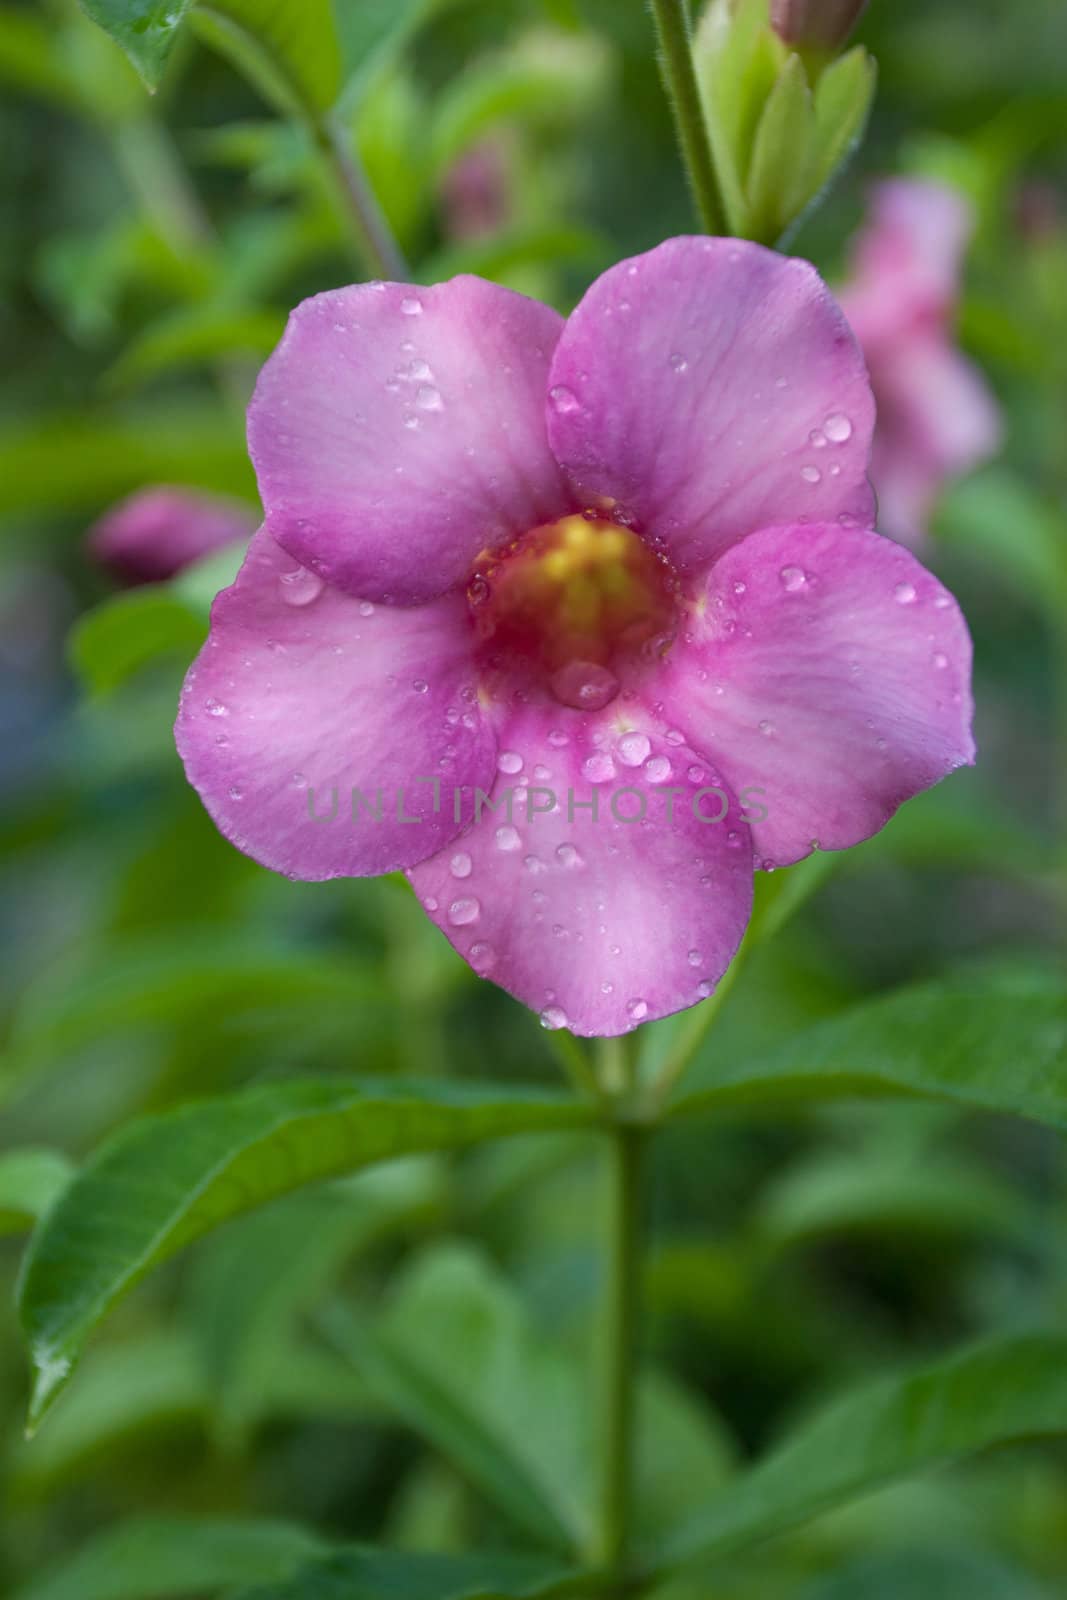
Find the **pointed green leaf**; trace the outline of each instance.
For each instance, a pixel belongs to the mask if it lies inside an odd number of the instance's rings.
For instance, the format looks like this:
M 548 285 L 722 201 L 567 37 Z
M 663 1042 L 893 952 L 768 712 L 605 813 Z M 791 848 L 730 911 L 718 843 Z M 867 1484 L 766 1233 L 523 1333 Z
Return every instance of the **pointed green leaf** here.
M 801 58 L 790 54 L 767 100 L 755 135 L 747 185 L 751 236 L 768 243 L 774 242 L 803 207 L 810 193 L 816 155 L 815 116 L 812 98 Z
M 1067 1337 L 1034 1334 L 981 1345 L 918 1372 L 885 1379 L 848 1396 L 818 1413 L 754 1468 L 720 1491 L 706 1511 L 688 1521 L 664 1552 L 671 1562 L 685 1563 L 721 1554 L 785 1531 L 822 1512 L 846 1503 L 877 1487 L 996 1444 L 1067 1432 Z
M 127 1125 L 88 1162 L 53 1209 L 31 1243 L 20 1284 L 20 1310 L 36 1373 L 30 1420 L 36 1423 L 65 1383 L 88 1335 L 132 1284 L 185 1245 L 228 1219 L 304 1185 L 406 1154 L 459 1147 L 497 1136 L 588 1125 L 592 1114 L 583 1105 L 535 1090 L 464 1083 L 383 1083 L 342 1080 L 291 1080 L 200 1103 Z
M 59 1152 L 43 1148 L 14 1149 L 0 1156 L 0 1235 L 20 1232 L 30 1227 L 48 1209 L 67 1182 L 73 1169 L 67 1158 Z
M 322 1540 L 295 1525 L 267 1519 L 179 1517 L 151 1517 L 120 1523 L 97 1535 L 74 1556 L 47 1568 L 16 1593 L 12 1600 L 180 1600 L 239 1583 L 279 1581 L 311 1562 L 325 1547 Z
M 285 112 L 298 111 L 315 117 L 329 109 L 337 98 L 341 84 L 341 57 L 332 0 L 205 0 L 197 2 L 194 13 L 198 31 L 235 62 L 267 99 Z
M 355 1547 L 315 1561 L 287 1580 L 265 1587 L 239 1590 L 233 1600 L 547 1600 L 553 1596 L 603 1593 L 603 1579 L 596 1585 L 574 1584 L 566 1571 L 539 1558 L 514 1555 L 419 1555 Z
M 911 987 L 860 1005 L 809 1030 L 755 1059 L 732 1061 L 707 1053 L 683 1080 L 672 1114 L 690 1117 L 730 1105 L 864 1095 L 918 1095 L 951 1101 L 971 1108 L 1018 1115 L 1067 1131 L 1067 987 L 1053 978 L 1005 973 L 984 978 L 961 978 Z
M 802 1600 L 904 1600 L 1018 1600 L 1051 1600 L 1051 1592 L 1029 1575 L 991 1551 L 960 1548 L 930 1549 L 908 1547 L 902 1550 L 881 1551 L 849 1562 L 803 1591 Z
M 87 15 L 117 42 L 126 53 L 150 89 L 158 86 L 177 31 L 192 0 L 80 0 Z
M 104 694 L 114 690 L 151 663 L 172 654 L 190 661 L 206 637 L 206 619 L 200 617 L 167 587 L 151 585 L 112 596 L 79 618 L 69 637 L 70 660 L 88 693 Z
M 844 163 L 863 135 L 876 87 L 877 69 L 874 61 L 861 46 L 856 46 L 826 68 L 821 75 L 815 89 L 814 104 L 818 150 L 812 186 L 813 193 L 822 189 Z
M 331 1321 L 331 1333 L 378 1398 L 444 1454 L 482 1493 L 529 1533 L 567 1548 L 569 1543 L 588 1544 L 594 1535 L 597 1468 L 586 1358 L 532 1324 L 512 1287 L 471 1248 L 452 1244 L 430 1251 L 414 1264 L 393 1291 L 385 1314 L 374 1326 L 360 1325 L 336 1312 Z M 730 1447 L 708 1411 L 659 1373 L 644 1373 L 640 1379 L 636 1505 L 638 1532 L 650 1541 L 699 1503 L 707 1484 L 723 1480 L 729 1471 Z

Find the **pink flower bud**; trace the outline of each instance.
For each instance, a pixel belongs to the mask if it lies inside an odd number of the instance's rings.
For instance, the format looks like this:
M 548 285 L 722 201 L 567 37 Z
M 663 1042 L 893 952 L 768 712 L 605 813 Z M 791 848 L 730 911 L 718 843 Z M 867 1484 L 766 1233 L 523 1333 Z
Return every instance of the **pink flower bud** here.
M 864 8 L 866 0 L 771 0 L 771 25 L 787 45 L 797 48 L 835 51 L 844 43 Z
M 90 529 L 87 542 L 93 556 L 126 584 L 163 581 L 215 550 L 249 538 L 257 523 L 253 511 L 242 502 L 196 490 L 161 485 L 143 488 L 108 510 Z

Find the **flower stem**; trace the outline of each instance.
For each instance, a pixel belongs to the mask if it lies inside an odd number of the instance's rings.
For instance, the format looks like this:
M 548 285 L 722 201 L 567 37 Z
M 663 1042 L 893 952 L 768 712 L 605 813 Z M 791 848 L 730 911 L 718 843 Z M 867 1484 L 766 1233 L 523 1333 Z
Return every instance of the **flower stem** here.
M 645 1128 L 617 1117 L 607 1128 L 608 1215 L 600 1367 L 602 1413 L 599 1440 L 601 1467 L 597 1558 L 616 1586 L 610 1593 L 625 1594 L 632 1528 L 637 1340 L 640 1308 L 641 1238 L 641 1182 Z
M 339 201 L 347 230 L 358 254 L 360 264 L 376 277 L 393 280 L 406 281 L 408 267 L 364 171 L 336 119 L 326 116 L 314 121 L 311 126 L 312 135 L 326 165 Z
M 704 231 L 711 235 L 726 231 L 706 124 L 694 67 L 689 14 L 687 0 L 650 0 L 659 40 L 661 73 L 674 116 L 675 126 L 693 198 Z

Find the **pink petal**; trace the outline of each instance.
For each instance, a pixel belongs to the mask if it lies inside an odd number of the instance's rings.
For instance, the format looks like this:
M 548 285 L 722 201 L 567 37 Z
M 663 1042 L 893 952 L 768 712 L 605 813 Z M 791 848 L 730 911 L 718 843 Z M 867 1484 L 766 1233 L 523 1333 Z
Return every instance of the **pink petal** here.
M 475 555 L 570 509 L 568 494 L 547 443 L 543 409 L 549 364 L 562 324 L 557 313 L 543 305 L 472 276 L 424 289 L 397 284 L 365 284 L 324 293 L 303 302 L 292 314 L 284 337 L 262 371 L 249 410 L 248 433 L 269 530 L 290 554 L 348 593 L 406 605 L 433 598 L 464 580 Z
M 878 404 L 878 418 L 872 462 L 872 478 L 878 499 L 878 520 L 881 531 L 912 544 L 925 535 L 928 518 L 937 494 L 948 480 L 969 470 L 996 451 L 1001 437 L 1001 413 L 980 371 L 938 334 L 923 334 L 878 351 L 870 366 Z
M 767 817 L 752 826 L 758 864 L 789 864 L 815 848 L 843 849 L 877 832 L 902 802 L 973 758 L 969 634 L 954 599 L 906 550 L 877 534 L 822 525 L 768 529 L 752 536 L 723 556 L 711 575 L 701 638 L 665 663 L 664 700 L 691 742 L 717 762 L 742 802 L 766 807 Z
M 844 517 L 868 527 L 874 502 L 865 477 L 874 411 L 862 358 L 841 313 L 811 265 L 735 239 L 677 238 L 634 260 L 616 265 L 595 282 L 567 324 L 552 363 L 549 430 L 552 447 L 586 498 L 611 497 L 682 570 L 700 571 L 738 539 L 768 524 Z
M 454 596 L 411 610 L 377 606 L 345 596 L 296 563 L 261 529 L 235 582 L 214 601 L 210 637 L 186 677 L 176 729 L 177 744 L 188 776 L 223 835 L 266 867 L 305 880 L 376 874 L 406 867 L 441 848 L 460 828 L 453 814 L 453 786 L 487 784 L 493 774 L 496 742 L 475 698 L 464 600 Z M 434 786 L 416 779 L 441 779 L 440 808 L 434 811 Z M 357 789 L 367 798 L 367 808 L 352 799 Z M 380 820 L 371 814 L 381 789 Z
M 874 343 L 892 343 L 907 327 L 944 325 L 955 304 L 963 255 L 974 224 L 970 207 L 960 192 L 938 182 L 896 178 L 873 186 L 869 218 L 857 236 L 853 248 L 851 282 L 840 291 L 841 306 L 868 356 Z
M 256 520 L 249 506 L 226 497 L 159 484 L 138 491 L 111 508 L 91 528 L 87 537 L 92 556 L 129 584 L 163 581 L 211 552 L 250 538 Z
M 500 733 L 500 774 L 492 797 L 502 809 L 484 814 L 463 837 L 409 874 L 427 912 L 472 967 L 539 1012 L 547 1026 L 566 1026 L 581 1035 L 613 1035 L 688 1006 L 711 993 L 738 947 L 750 910 L 752 886 L 751 841 L 731 795 L 705 793 L 697 802 L 707 821 L 693 815 L 694 796 L 715 786 L 715 774 L 689 750 L 650 728 L 623 736 L 607 714 L 590 716 L 556 707 L 527 707 L 509 714 Z M 645 821 L 618 820 L 639 813 L 644 802 Z M 513 798 L 510 822 L 504 810 L 509 789 Z M 585 806 L 596 794 L 596 820 Z M 569 795 L 577 802 L 568 818 Z

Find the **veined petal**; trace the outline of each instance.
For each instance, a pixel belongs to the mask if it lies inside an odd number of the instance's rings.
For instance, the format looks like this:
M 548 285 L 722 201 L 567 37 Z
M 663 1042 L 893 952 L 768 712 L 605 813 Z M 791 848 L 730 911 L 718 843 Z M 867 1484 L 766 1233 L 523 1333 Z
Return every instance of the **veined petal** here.
M 466 276 L 426 289 L 391 283 L 359 285 L 317 295 L 296 307 L 280 345 L 263 368 L 249 410 L 248 433 L 269 531 L 292 556 L 350 594 L 405 605 L 436 597 L 464 580 L 476 555 L 572 508 L 568 492 L 547 443 L 543 406 L 550 360 L 563 323 L 555 310 L 478 278 Z
M 685 237 L 669 240 L 647 254 L 613 267 L 594 283 L 568 322 L 552 362 L 549 419 L 551 445 L 584 498 L 616 500 L 682 572 L 700 572 L 738 539 L 771 524 L 844 518 L 859 526 L 871 526 L 874 501 L 866 477 L 874 407 L 862 357 L 842 314 L 812 266 L 739 240 Z
M 810 853 L 814 846 L 839 850 L 876 833 L 902 802 L 973 759 L 970 637 L 955 600 L 906 550 L 875 533 L 818 525 L 769 529 L 753 535 L 726 554 L 711 575 L 702 619 L 694 619 L 694 643 L 675 652 L 665 664 L 661 695 L 692 744 L 707 751 L 751 811 L 759 803 L 768 814 L 752 826 L 758 864 L 786 865 Z
M 500 733 L 499 775 L 491 796 L 494 807 L 444 850 L 409 873 L 424 908 L 473 968 L 540 1013 L 547 1026 L 564 1026 L 581 1035 L 615 1035 L 693 1004 L 712 992 L 737 949 L 751 909 L 752 843 L 735 798 L 703 760 L 651 727 L 622 730 L 610 719 L 542 705 L 510 713 Z
M 470 807 L 455 821 L 453 789 L 491 782 L 495 756 L 495 736 L 476 700 L 465 603 L 452 595 L 418 608 L 381 607 L 346 596 L 297 564 L 261 529 L 234 584 L 215 599 L 209 639 L 186 677 L 176 728 L 177 744 L 190 780 L 225 838 L 265 866 L 293 877 L 310 880 L 377 874 L 406 867 L 439 849 L 458 831 Z

